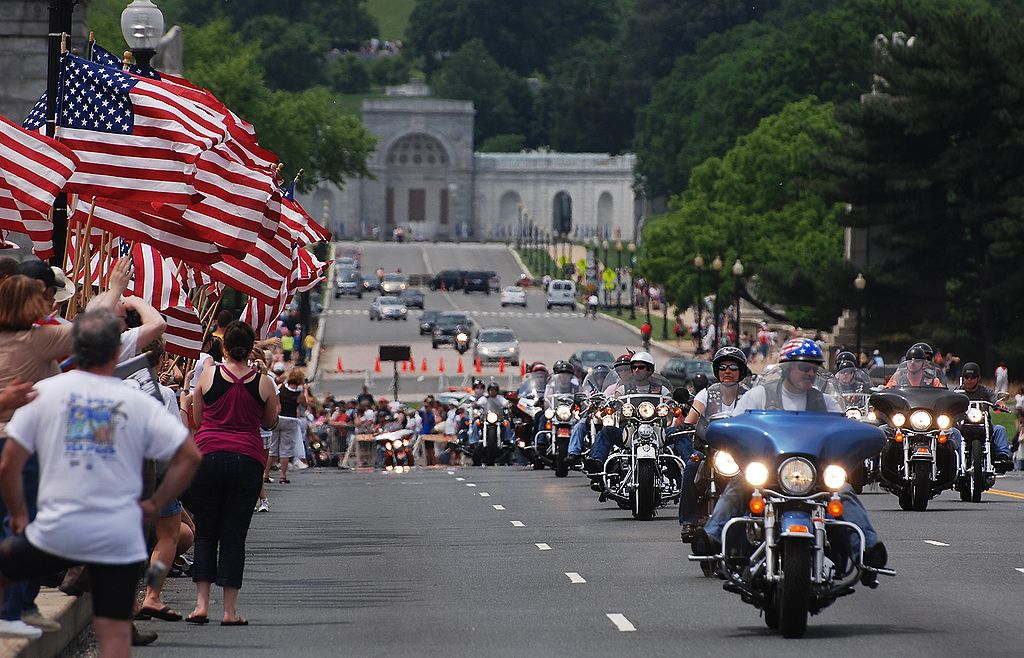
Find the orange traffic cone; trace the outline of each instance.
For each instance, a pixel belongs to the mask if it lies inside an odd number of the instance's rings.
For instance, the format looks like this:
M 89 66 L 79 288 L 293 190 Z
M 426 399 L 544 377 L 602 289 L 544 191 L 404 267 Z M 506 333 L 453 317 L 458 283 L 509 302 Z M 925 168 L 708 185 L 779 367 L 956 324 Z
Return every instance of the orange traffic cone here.
M 503 356 L 500 360 L 499 365 L 499 371 L 498 369 L 499 374 L 503 374 L 505 371 L 505 361 Z
M 478 374 L 482 374 L 482 368 L 480 360 L 478 356 L 475 360 L 475 373 Z
M 464 367 L 462 358 L 460 355 L 458 362 L 458 364 L 456 373 L 459 374 L 464 374 Z
M 339 356 L 337 359 L 337 371 L 339 372 L 343 372 L 343 366 L 341 357 Z
M 526 372 L 526 368 L 525 361 L 520 360 L 520 375 L 521 377 L 525 377 Z
M 408 362 L 402 362 L 402 371 L 405 372 L 408 370 Z
M 425 357 L 423 357 L 421 364 L 420 371 L 426 373 L 428 370 L 428 366 L 427 361 Z
M 410 372 L 414 372 L 416 371 L 416 367 L 415 362 L 412 358 L 410 358 L 409 363 L 409 370 Z
M 439 360 L 438 372 L 443 374 L 445 370 L 443 357 L 440 357 Z
M 380 373 L 381 371 L 381 365 L 379 357 L 375 360 L 374 372 L 376 373 Z

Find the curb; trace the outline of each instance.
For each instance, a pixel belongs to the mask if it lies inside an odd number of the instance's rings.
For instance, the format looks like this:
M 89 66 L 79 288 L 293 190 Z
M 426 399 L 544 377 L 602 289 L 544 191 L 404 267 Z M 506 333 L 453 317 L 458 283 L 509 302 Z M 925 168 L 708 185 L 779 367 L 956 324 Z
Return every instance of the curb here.
M 91 622 L 93 614 L 90 595 L 84 594 L 78 597 L 69 596 L 54 588 L 42 588 L 36 600 L 42 614 L 61 623 L 61 630 L 54 632 L 44 633 L 40 638 L 32 639 L 0 638 L 0 655 L 21 658 L 53 658 L 61 654 L 66 647 L 70 645 Z

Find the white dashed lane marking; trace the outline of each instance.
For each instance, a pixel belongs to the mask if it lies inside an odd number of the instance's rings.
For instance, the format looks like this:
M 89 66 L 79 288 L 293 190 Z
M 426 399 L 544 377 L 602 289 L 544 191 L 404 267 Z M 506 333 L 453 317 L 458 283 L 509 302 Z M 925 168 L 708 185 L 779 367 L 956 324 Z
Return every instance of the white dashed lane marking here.
M 493 508 L 496 510 L 500 511 L 504 511 L 506 508 L 502 505 L 493 505 Z
M 947 543 L 945 543 L 933 540 L 923 540 L 925 544 L 926 543 L 935 546 L 944 547 L 946 547 L 951 546 Z
M 536 543 L 535 545 L 537 546 L 538 550 L 543 551 L 552 550 L 550 546 L 546 543 Z
M 466 486 L 469 487 L 476 487 L 477 485 L 473 483 L 467 483 Z
M 490 497 L 490 494 L 487 492 L 480 492 L 480 496 L 483 497 Z
M 569 578 L 571 583 L 576 584 L 582 584 L 587 582 L 579 573 L 573 572 L 565 572 L 565 575 Z
M 606 615 L 612 623 L 616 626 L 619 631 L 625 632 L 636 631 L 636 627 L 623 615 L 619 613 L 607 613 Z

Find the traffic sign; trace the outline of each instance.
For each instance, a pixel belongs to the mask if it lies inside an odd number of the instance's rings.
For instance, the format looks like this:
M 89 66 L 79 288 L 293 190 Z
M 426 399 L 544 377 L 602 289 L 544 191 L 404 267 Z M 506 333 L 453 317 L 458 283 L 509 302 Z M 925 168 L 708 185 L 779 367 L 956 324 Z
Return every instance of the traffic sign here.
M 611 269 L 605 269 L 603 272 L 602 277 L 606 284 L 614 282 L 616 275 L 615 271 Z

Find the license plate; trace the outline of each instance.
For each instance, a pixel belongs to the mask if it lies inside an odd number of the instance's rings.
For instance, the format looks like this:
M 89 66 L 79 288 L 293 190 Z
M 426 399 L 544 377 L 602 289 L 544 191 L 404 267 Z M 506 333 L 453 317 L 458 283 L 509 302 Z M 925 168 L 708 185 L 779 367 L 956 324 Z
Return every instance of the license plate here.
M 556 431 L 556 437 L 570 437 L 570 428 L 566 427 L 559 427 Z

